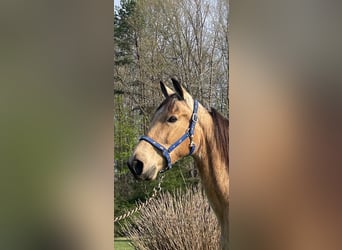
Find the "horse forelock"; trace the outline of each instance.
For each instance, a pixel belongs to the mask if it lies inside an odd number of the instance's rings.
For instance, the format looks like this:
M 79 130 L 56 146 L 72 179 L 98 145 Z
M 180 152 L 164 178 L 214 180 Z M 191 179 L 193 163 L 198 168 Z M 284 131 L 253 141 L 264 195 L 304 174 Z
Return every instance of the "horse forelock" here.
M 178 99 L 177 94 L 173 94 L 169 96 L 157 107 L 156 112 L 160 110 L 163 106 L 167 107 L 169 111 L 171 110 L 176 99 Z

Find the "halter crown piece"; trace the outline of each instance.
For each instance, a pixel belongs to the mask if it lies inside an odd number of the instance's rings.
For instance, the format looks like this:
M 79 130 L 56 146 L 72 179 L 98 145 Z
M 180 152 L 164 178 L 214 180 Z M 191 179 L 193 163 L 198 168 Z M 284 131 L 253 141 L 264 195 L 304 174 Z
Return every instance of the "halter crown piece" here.
M 189 127 L 180 139 L 179 139 L 168 148 L 168 149 L 163 146 L 157 142 L 153 139 L 147 136 L 141 136 L 139 140 L 143 140 L 149 143 L 156 148 L 161 151 L 164 158 L 166 159 L 167 163 L 167 167 L 160 171 L 160 173 L 162 173 L 172 168 L 170 153 L 189 137 L 190 138 L 189 151 L 189 155 L 192 155 L 195 150 L 195 144 L 193 141 L 195 127 L 198 120 L 198 114 L 197 116 L 198 106 L 198 101 L 194 99 L 194 104 L 192 116 L 190 122 Z

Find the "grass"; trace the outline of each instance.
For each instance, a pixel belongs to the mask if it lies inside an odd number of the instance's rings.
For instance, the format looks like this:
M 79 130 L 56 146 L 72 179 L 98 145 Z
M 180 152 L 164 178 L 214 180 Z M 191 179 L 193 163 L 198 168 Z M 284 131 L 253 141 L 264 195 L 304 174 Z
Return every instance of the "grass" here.
M 135 249 L 130 243 L 128 239 L 126 238 L 120 237 L 122 238 L 115 238 L 114 241 L 114 249 L 117 250 L 133 250 Z

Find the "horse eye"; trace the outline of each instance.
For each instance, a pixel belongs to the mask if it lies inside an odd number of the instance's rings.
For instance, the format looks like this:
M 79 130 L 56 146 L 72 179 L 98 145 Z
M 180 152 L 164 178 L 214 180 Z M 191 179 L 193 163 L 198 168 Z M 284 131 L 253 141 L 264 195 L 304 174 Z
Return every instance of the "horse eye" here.
M 174 116 L 172 116 L 168 118 L 167 122 L 173 123 L 177 121 L 177 118 Z

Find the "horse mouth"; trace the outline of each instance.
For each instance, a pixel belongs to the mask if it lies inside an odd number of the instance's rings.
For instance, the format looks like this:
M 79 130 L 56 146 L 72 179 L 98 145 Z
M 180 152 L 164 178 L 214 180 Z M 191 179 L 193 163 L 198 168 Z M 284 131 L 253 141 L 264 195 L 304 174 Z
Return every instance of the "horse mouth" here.
M 158 172 L 156 166 L 153 166 L 150 168 L 143 174 L 144 180 L 148 181 L 156 179 Z
M 155 180 L 158 174 L 156 166 L 153 166 L 151 167 L 143 173 L 141 175 L 137 175 L 133 172 L 131 171 L 135 179 L 138 180 L 148 181 Z

